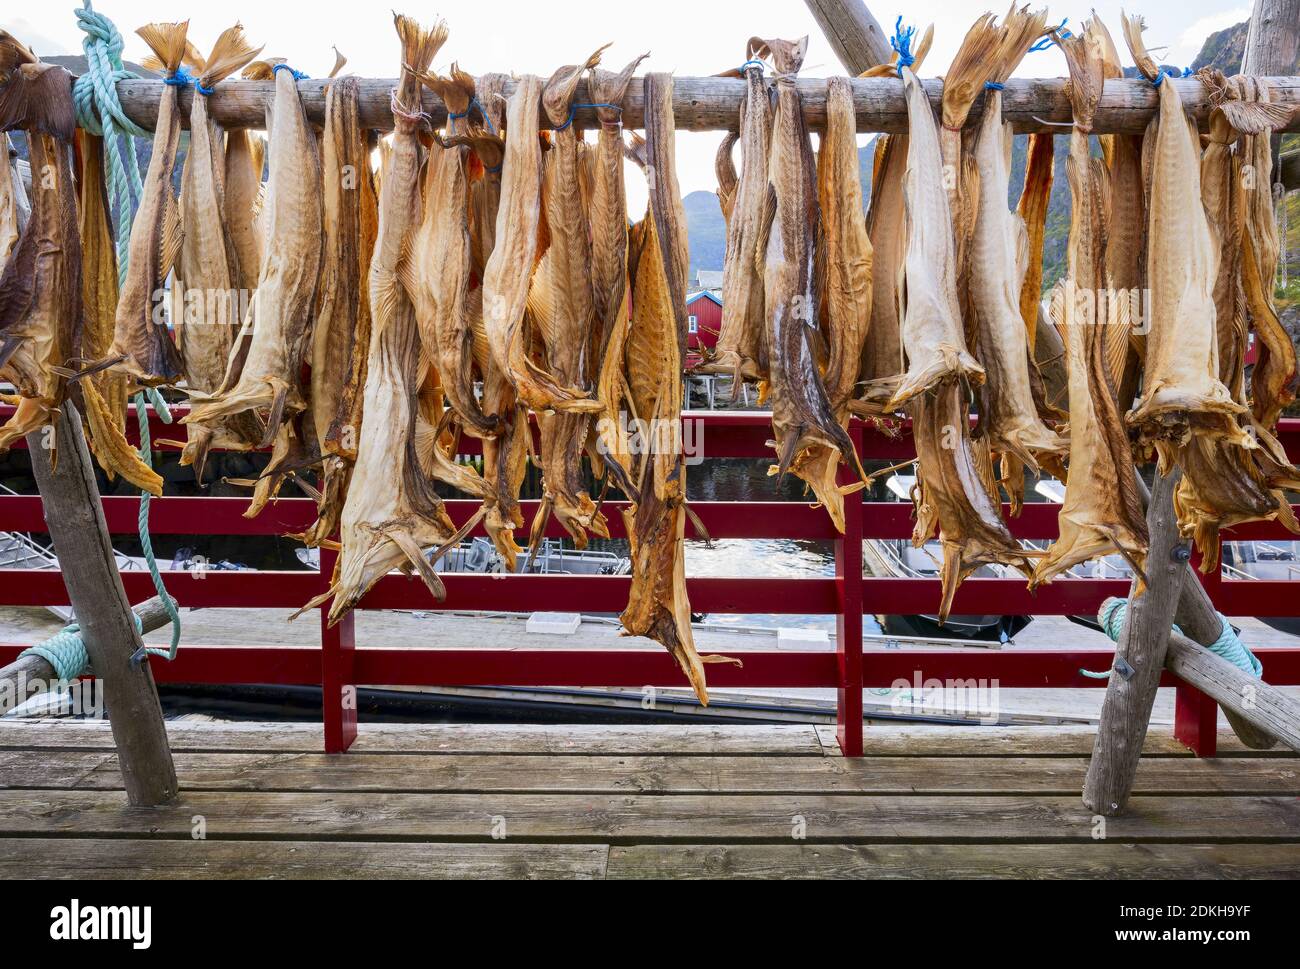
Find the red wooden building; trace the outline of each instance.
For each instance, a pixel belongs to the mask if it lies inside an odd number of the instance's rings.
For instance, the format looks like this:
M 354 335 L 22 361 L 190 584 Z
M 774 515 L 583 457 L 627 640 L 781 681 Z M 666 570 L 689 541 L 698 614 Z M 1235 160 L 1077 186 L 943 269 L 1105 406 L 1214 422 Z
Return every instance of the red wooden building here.
M 716 346 L 721 327 L 722 313 L 722 299 L 711 291 L 701 291 L 690 294 L 687 299 L 688 325 L 687 347 L 688 351 L 688 366 L 699 361 L 701 348 L 712 348 Z

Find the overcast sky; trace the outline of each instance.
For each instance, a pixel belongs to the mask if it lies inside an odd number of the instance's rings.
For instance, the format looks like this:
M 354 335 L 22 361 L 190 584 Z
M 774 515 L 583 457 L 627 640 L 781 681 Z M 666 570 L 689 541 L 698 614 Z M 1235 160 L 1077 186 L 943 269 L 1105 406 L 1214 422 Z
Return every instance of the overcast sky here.
M 840 66 L 802 0 L 670 0 L 583 2 L 524 0 L 451 0 L 402 6 L 396 8 L 427 22 L 440 15 L 449 23 L 451 37 L 434 64 L 444 69 L 454 60 L 473 74 L 495 71 L 548 75 L 558 66 L 579 61 L 602 44 L 613 41 L 604 64 L 617 69 L 638 53 L 652 52 L 641 68 L 685 75 L 709 75 L 742 63 L 748 37 L 811 37 L 803 74 L 815 78 L 840 72 Z M 330 0 L 224 0 L 218 3 L 186 3 L 182 0 L 101 0 L 95 8 L 111 17 L 125 36 L 127 59 L 140 60 L 147 50 L 133 31 L 145 22 L 191 16 L 190 37 L 204 53 L 221 30 L 240 20 L 253 41 L 266 44 L 265 55 L 287 57 L 295 67 L 319 77 L 332 68 L 334 44 L 350 59 L 346 70 L 365 76 L 396 76 L 400 52 L 387 7 Z M 1249 18 L 1250 3 L 1237 0 L 1150 0 L 1129 7 L 1146 15 L 1148 46 L 1169 48 L 1158 59 L 1180 66 L 1191 62 L 1208 33 Z M 942 75 L 972 20 L 989 9 L 1002 14 L 1004 5 L 960 0 L 909 0 L 891 7 L 869 4 L 888 31 L 899 11 L 918 26 L 935 23 L 935 44 L 922 72 L 927 76 Z M 0 24 L 41 54 L 80 53 L 81 38 L 69 0 L 21 4 L 8 0 Z M 712 133 L 678 134 L 679 177 L 683 192 L 714 189 L 713 157 L 720 135 Z M 1063 58 L 1055 49 L 1029 55 L 1017 73 L 1021 76 L 1064 76 Z M 1119 27 L 1121 4 L 1103 1 L 1093 5 L 1123 48 Z M 1052 21 L 1087 14 L 1088 4 L 1052 8 Z M 628 190 L 633 207 L 644 207 L 644 190 L 631 179 Z

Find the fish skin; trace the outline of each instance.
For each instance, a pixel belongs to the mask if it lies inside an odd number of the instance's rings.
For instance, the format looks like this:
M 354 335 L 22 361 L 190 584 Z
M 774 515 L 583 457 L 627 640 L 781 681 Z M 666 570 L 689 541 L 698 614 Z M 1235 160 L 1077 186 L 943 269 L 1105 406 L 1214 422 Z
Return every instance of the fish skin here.
M 856 132 L 856 118 L 849 79 L 838 77 L 827 79 L 827 127 L 820 144 L 817 167 L 824 279 L 822 289 L 824 330 L 828 336 L 829 352 L 824 381 L 831 411 L 839 425 L 847 429 L 850 403 L 855 394 L 868 328 L 872 320 L 873 282 L 873 252 L 863 212 Z M 797 456 L 790 470 L 808 483 L 840 532 L 844 530 L 843 495 L 835 481 L 841 456 L 838 449 L 818 442 Z
M 1064 332 L 1068 370 L 1070 450 L 1066 495 L 1058 516 L 1060 537 L 1038 564 L 1029 586 L 1035 588 L 1089 559 L 1117 552 L 1139 567 L 1144 560 L 1149 539 L 1129 443 L 1106 370 L 1104 325 L 1094 314 L 1068 312 L 1058 328 Z M 1068 60 L 1074 122 L 1066 168 L 1073 200 L 1067 276 L 1075 292 L 1094 293 L 1105 284 L 1105 262 L 1099 205 L 1102 192 L 1095 183 L 1105 170 L 1093 164 L 1089 141 L 1093 118 L 1102 88 L 1102 38 L 1091 20 L 1072 38 L 1052 34 Z
M 697 369 L 703 373 L 730 374 L 735 379 L 734 394 L 738 397 L 742 380 L 766 380 L 768 373 L 768 360 L 762 260 L 767 250 L 770 219 L 769 163 L 771 148 L 773 111 L 761 64 L 745 70 L 746 93 L 740 112 L 741 171 L 732 194 L 724 260 L 722 321 L 714 355 Z M 748 60 L 754 60 L 766 49 L 762 41 L 753 37 L 747 48 Z
M 251 316 L 256 317 L 242 369 L 234 381 L 230 372 L 216 396 L 197 402 L 182 423 L 192 424 L 264 409 L 269 411 L 264 445 L 286 430 L 290 420 L 308 408 L 300 373 L 310 347 L 310 328 L 322 255 L 322 204 L 320 186 L 321 169 L 316 137 L 308 124 L 292 71 L 277 71 L 269 137 L 269 180 L 266 229 L 267 248 Z
M 1028 249 L 1030 257 L 1020 296 L 1021 317 L 1025 327 L 1030 352 L 1034 353 L 1042 300 L 1043 245 L 1054 174 L 1055 135 L 1036 133 L 1029 136 L 1024 186 L 1017 207 L 1017 212 L 1026 228 Z
M 983 383 L 984 370 L 966 348 L 956 286 L 956 256 L 934 112 L 922 86 L 910 69 L 903 67 L 902 74 L 909 115 L 907 164 L 904 180 L 906 250 L 903 269 L 907 282 L 900 325 L 901 337 L 907 359 L 907 369 L 886 407 L 895 411 L 912 398 L 955 376 L 976 384 Z
M 776 204 L 768 240 L 764 278 L 771 408 L 779 475 L 784 475 L 799 452 L 815 443 L 835 448 L 862 473 L 851 439 L 834 416 L 816 357 L 819 300 L 816 253 L 819 212 L 814 158 L 795 79 L 807 47 L 807 37 L 798 42 L 767 40 L 777 74 L 777 103 L 770 150 L 769 177 Z
M 1030 351 L 1024 322 L 1020 312 L 1020 297 L 1028 267 L 1028 234 L 1022 219 L 1006 207 L 1010 172 L 1011 127 L 1002 120 L 1001 92 L 994 90 L 986 93 L 985 108 L 972 154 L 979 173 L 980 188 L 969 245 L 969 293 L 978 328 L 977 353 L 986 374 L 986 408 L 981 416 L 981 427 L 993 451 L 1012 455 L 1037 472 L 1040 455 L 1063 458 L 1068 443 L 1042 422 L 1036 409 L 1030 378 Z

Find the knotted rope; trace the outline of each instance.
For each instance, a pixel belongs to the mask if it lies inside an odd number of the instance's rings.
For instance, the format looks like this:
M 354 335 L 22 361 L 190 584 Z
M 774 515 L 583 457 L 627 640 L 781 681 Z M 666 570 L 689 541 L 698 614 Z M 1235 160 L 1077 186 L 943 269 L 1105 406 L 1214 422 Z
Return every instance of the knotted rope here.
M 909 26 L 905 31 L 902 27 L 902 15 L 897 18 L 894 37 L 890 39 L 890 45 L 897 55 L 896 72 L 901 79 L 903 67 L 910 67 L 914 63 L 915 58 L 911 50 L 911 43 L 915 33 L 915 26 Z
M 94 11 L 90 0 L 83 0 L 83 8 L 75 11 L 79 26 L 87 36 L 82 40 L 88 66 L 87 73 L 78 78 L 73 88 L 78 124 L 93 135 L 101 135 L 104 140 L 112 214 L 114 220 L 119 286 L 125 285 L 128 266 L 131 223 L 143 189 L 133 137 L 150 138 L 150 133 L 127 118 L 116 95 L 117 80 L 139 77 L 122 66 L 123 39 L 111 19 Z M 172 640 L 169 650 L 148 650 L 151 654 L 174 660 L 179 643 L 181 624 L 176 605 L 167 593 L 154 556 L 148 522 L 151 494 L 142 491 L 139 509 L 139 537 L 151 578 L 172 623 Z M 152 454 L 144 392 L 134 398 L 141 439 L 140 458 L 152 469 Z M 146 393 L 163 423 L 172 423 L 171 413 L 160 393 L 152 387 Z M 190 74 L 183 69 L 164 82 L 177 87 L 193 83 Z M 122 157 L 121 142 L 130 149 L 129 165 Z M 144 649 L 137 651 L 132 660 L 143 659 Z
M 1217 613 L 1222 625 L 1222 630 L 1218 639 L 1207 647 L 1211 652 L 1257 678 L 1262 678 L 1262 664 L 1236 634 L 1228 620 L 1222 613 Z M 1113 598 L 1106 601 L 1098 615 L 1098 621 L 1104 631 L 1111 640 L 1118 643 L 1123 628 L 1128 606 L 1128 599 Z M 1108 678 L 1110 673 L 1097 673 L 1080 669 L 1081 674 L 1089 678 L 1098 679 Z M 1178 626 L 1174 624 L 1171 631 L 1184 635 Z

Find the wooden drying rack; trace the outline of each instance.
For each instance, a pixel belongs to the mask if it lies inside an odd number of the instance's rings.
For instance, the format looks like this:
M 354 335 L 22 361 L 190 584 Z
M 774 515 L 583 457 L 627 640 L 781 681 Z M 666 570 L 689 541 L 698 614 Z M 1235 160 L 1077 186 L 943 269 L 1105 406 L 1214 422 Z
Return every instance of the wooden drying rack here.
M 718 77 L 675 77 L 672 106 L 678 131 L 734 131 L 746 85 L 741 79 Z M 1002 95 L 1003 115 L 1018 133 L 1053 131 L 1073 121 L 1065 78 L 1008 80 Z M 1093 133 L 1141 133 L 1159 106 L 1155 87 L 1144 79 L 1108 79 L 1094 119 Z M 893 78 L 855 78 L 851 80 L 859 132 L 906 132 L 907 112 L 901 81 Z M 274 97 L 275 81 L 231 80 L 218 85 L 208 104 L 213 121 L 227 128 L 265 127 L 265 108 Z M 127 117 L 146 128 L 155 126 L 162 80 L 123 80 L 116 87 Z M 388 130 L 394 128 L 389 99 L 396 79 L 360 79 L 360 122 L 367 129 Z M 1177 87 L 1186 110 L 1204 127 L 1211 108 L 1205 86 L 1194 77 L 1166 79 Z M 826 107 L 825 79 L 796 80 L 809 127 L 824 127 Z M 1267 77 L 1274 101 L 1293 107 L 1293 118 L 1285 131 L 1300 132 L 1300 82 L 1300 76 Z M 298 82 L 300 97 L 310 121 L 323 123 L 327 79 L 306 79 Z M 642 128 L 644 121 L 644 99 L 639 77 L 628 88 L 623 115 L 625 128 Z M 423 109 L 436 127 L 446 121 L 447 111 L 441 100 L 426 88 L 423 93 Z M 922 82 L 936 110 L 939 106 L 944 82 L 929 78 Z M 574 122 L 579 128 L 599 127 L 593 110 L 578 109 Z M 187 125 L 192 89 L 180 89 L 183 122 Z M 983 111 L 983 95 L 974 104 L 967 124 L 977 123 Z M 589 103 L 584 83 L 579 85 L 576 103 Z M 504 85 L 507 97 L 514 92 L 514 82 Z

